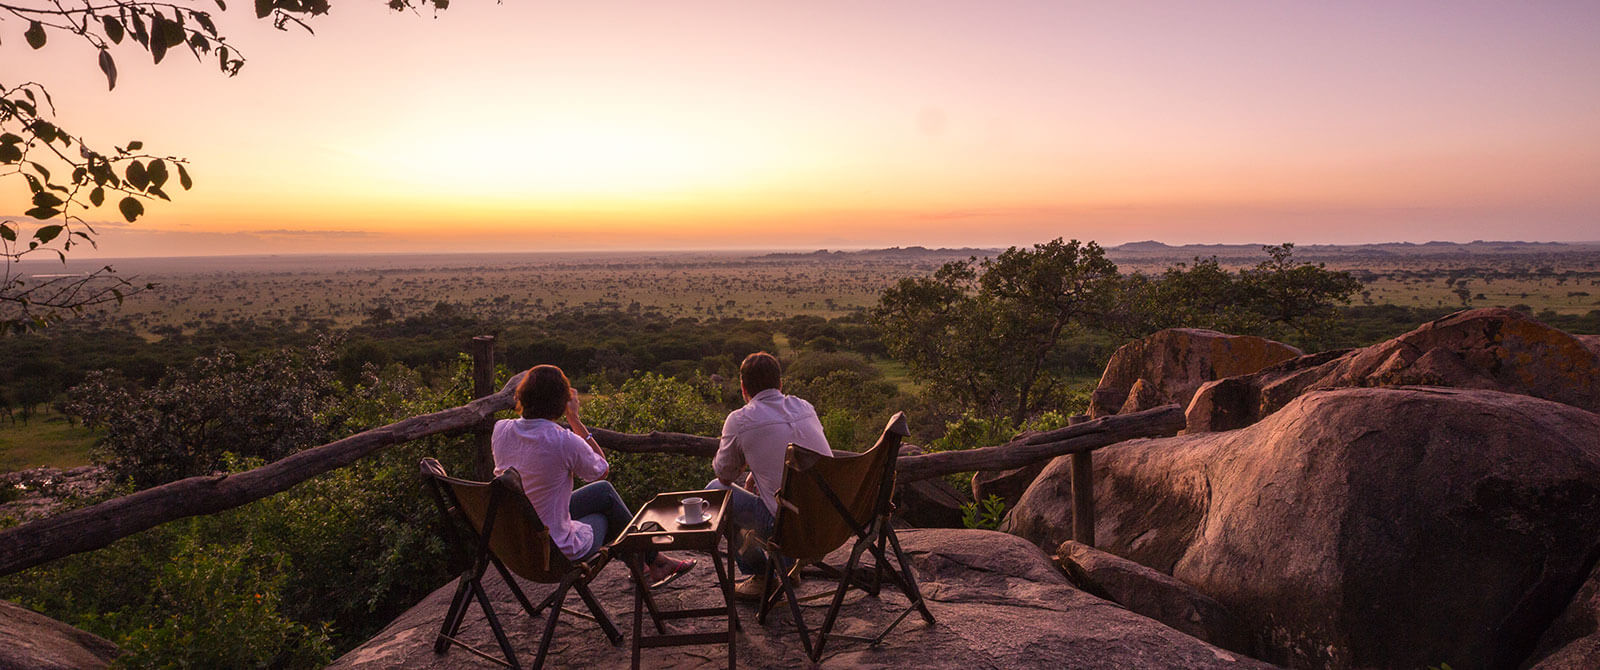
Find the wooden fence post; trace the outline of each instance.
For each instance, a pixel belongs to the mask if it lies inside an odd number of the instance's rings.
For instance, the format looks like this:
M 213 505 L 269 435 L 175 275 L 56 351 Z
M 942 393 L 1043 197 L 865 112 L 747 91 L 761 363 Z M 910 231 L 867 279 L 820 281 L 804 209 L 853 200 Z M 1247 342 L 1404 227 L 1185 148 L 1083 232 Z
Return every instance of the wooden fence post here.
M 1071 478 L 1072 484 L 1074 540 L 1087 546 L 1095 546 L 1095 522 L 1093 489 L 1092 454 L 1091 450 L 1071 454 Z M 1087 415 L 1075 415 L 1069 419 L 1069 425 L 1081 423 L 1089 419 Z
M 494 349 L 495 337 L 490 335 L 475 336 L 471 343 L 471 352 L 473 363 L 474 399 L 494 394 L 493 380 L 495 367 L 494 358 Z M 491 443 L 493 417 L 487 419 L 474 430 L 474 441 L 475 449 L 473 459 L 474 477 L 482 482 L 492 478 L 494 466 Z

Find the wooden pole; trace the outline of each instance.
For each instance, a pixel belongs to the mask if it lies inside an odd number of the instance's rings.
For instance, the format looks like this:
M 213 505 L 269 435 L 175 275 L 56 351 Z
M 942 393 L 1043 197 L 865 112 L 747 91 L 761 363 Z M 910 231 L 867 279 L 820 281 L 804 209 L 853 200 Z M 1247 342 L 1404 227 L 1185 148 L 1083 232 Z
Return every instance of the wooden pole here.
M 1094 546 L 1095 542 L 1092 451 L 1081 451 L 1071 455 L 1071 475 L 1073 504 L 1074 540 L 1087 546 Z M 1087 420 L 1087 416 L 1079 415 L 1071 418 L 1071 425 Z
M 491 335 L 481 335 L 473 338 L 470 346 L 473 362 L 474 398 L 481 398 L 494 394 L 493 380 L 495 368 L 494 357 L 494 349 L 495 337 Z M 474 445 L 473 468 L 475 477 L 480 481 L 487 481 L 492 477 L 494 466 L 491 442 L 493 420 L 490 416 L 474 429 Z

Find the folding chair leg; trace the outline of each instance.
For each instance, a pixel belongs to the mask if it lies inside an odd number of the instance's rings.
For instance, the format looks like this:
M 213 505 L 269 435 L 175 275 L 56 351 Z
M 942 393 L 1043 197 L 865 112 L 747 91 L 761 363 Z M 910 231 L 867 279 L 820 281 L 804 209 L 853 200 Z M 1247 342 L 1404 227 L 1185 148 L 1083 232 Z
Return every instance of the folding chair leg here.
M 935 623 L 935 619 L 927 607 L 917 582 L 895 532 L 892 528 L 885 528 L 885 534 L 901 567 L 903 582 L 902 586 L 907 589 L 906 594 L 920 613 L 925 622 L 931 625 Z
M 570 576 L 561 581 L 554 594 L 554 600 L 546 623 L 533 667 L 533 670 L 541 670 L 548 652 L 548 648 L 552 640 L 559 616 L 562 611 L 566 593 L 573 583 Z
M 597 622 L 613 645 L 621 644 L 623 636 L 602 606 L 595 597 L 587 585 L 586 581 L 580 580 L 573 585 Z
M 434 645 L 434 654 L 443 654 L 448 650 L 451 638 L 457 633 L 463 616 L 471 598 L 469 583 L 470 574 L 463 574 L 458 580 L 458 585 Z
M 477 597 L 487 620 L 499 644 L 506 656 L 510 666 L 515 670 L 520 670 L 520 666 L 516 658 L 514 650 L 506 634 L 493 609 L 491 602 L 486 593 L 482 588 L 480 581 L 474 581 L 471 587 L 473 592 Z
M 817 642 L 812 660 L 819 661 L 826 644 L 827 639 L 832 630 L 842 606 L 844 598 L 850 586 L 851 579 L 843 579 L 839 583 L 826 616 L 818 635 Z M 857 542 L 853 548 L 845 569 L 845 575 L 853 575 L 865 548 L 864 543 Z
M 781 594 L 778 584 L 774 566 L 778 564 L 775 554 L 769 550 L 765 567 L 763 569 L 763 592 L 761 598 L 761 602 L 757 615 L 757 622 L 760 626 L 765 624 L 773 606 Z
M 504 582 L 509 588 L 518 601 L 524 609 L 531 616 L 537 617 L 539 609 L 534 608 L 531 602 L 517 583 L 516 579 L 511 575 L 507 568 L 497 558 L 491 557 L 491 561 L 501 576 Z
M 782 587 L 784 597 L 788 600 L 790 610 L 801 639 L 803 650 L 808 658 L 815 662 L 821 657 L 811 642 L 810 633 L 805 624 L 799 602 L 790 577 L 787 571 L 776 570 Z M 769 571 L 775 563 L 769 560 Z

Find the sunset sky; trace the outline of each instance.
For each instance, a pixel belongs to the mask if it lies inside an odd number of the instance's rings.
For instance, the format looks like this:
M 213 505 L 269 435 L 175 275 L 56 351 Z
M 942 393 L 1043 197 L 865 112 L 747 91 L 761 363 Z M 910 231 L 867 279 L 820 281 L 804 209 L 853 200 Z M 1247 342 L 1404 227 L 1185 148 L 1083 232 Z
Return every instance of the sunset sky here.
M 52 90 L 62 126 L 106 144 L 142 139 L 150 151 L 187 157 L 197 185 L 131 225 L 104 225 L 99 256 L 248 253 L 925 246 L 1005 246 L 1062 237 L 1120 242 L 1346 242 L 1499 239 L 1600 241 L 1600 2 L 856 2 L 548 2 L 459 0 L 443 13 L 392 13 L 376 0 L 334 0 L 332 13 L 311 22 L 317 33 L 275 31 L 238 1 L 216 21 L 249 61 L 231 80 L 176 49 L 160 67 L 126 44 L 114 50 L 122 77 L 109 93 L 91 50 L 63 38 L 31 52 L 17 20 L 0 21 L 0 82 L 38 81 Z M 28 193 L 19 179 L 0 179 L 0 215 L 20 219 Z M 110 208 L 86 214 L 91 221 L 117 218 Z

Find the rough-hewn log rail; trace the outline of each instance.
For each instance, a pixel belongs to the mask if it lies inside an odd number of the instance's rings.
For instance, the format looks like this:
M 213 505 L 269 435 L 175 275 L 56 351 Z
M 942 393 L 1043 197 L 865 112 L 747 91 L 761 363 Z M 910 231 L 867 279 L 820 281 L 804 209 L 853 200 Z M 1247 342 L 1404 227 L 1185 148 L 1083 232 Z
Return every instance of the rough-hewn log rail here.
M 283 491 L 314 476 L 343 467 L 382 448 L 442 433 L 473 429 L 497 412 L 514 408 L 513 390 L 521 375 L 513 377 L 501 391 L 459 407 L 410 418 L 297 453 L 267 465 L 237 474 L 188 478 L 40 520 L 0 532 L 0 575 L 10 574 L 69 555 L 101 548 L 123 537 L 177 519 L 220 512 Z M 908 482 L 956 472 L 1013 468 L 1060 455 L 1088 451 L 1129 439 L 1173 434 L 1183 427 L 1183 412 L 1175 405 L 1137 413 L 1114 416 L 1030 436 L 1001 446 L 909 457 L 899 460 L 900 480 Z M 606 449 L 632 453 L 665 453 L 710 457 L 719 445 L 715 438 L 674 433 L 627 434 L 595 429 L 597 440 Z
M 1114 415 L 1029 436 L 1001 445 L 965 450 L 934 453 L 900 459 L 898 467 L 898 479 L 904 483 L 951 473 L 1009 469 L 1068 454 L 1087 452 L 1131 439 L 1174 435 L 1185 426 L 1183 407 L 1176 405 L 1168 405 L 1125 415 Z

